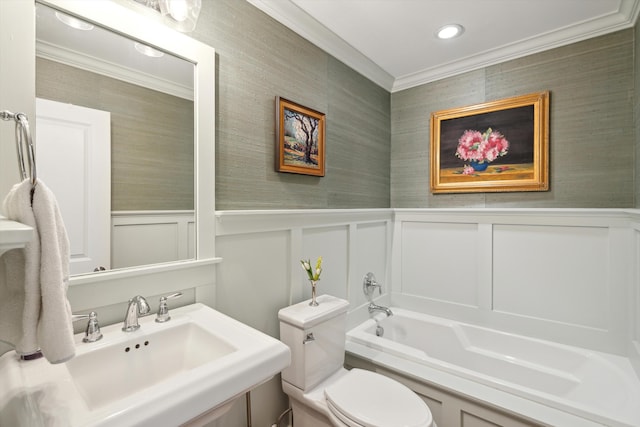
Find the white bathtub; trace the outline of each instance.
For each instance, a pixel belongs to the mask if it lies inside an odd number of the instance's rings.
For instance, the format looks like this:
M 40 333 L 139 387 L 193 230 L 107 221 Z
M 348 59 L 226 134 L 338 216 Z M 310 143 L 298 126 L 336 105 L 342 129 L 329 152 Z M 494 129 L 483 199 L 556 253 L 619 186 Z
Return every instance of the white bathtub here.
M 355 355 L 415 377 L 420 376 L 412 366 L 425 366 L 444 373 L 485 385 L 504 393 L 538 403 L 540 407 L 547 407 L 604 425 L 632 427 L 640 426 L 640 381 L 628 360 L 622 357 L 558 344 L 448 320 L 392 307 L 393 316 L 378 315 L 349 331 L 347 335 L 347 351 Z M 382 337 L 375 336 L 378 323 L 384 330 Z M 433 384 L 435 375 L 429 375 L 423 381 Z M 542 425 L 550 422 L 541 420 Z M 529 413 L 528 418 L 536 417 Z

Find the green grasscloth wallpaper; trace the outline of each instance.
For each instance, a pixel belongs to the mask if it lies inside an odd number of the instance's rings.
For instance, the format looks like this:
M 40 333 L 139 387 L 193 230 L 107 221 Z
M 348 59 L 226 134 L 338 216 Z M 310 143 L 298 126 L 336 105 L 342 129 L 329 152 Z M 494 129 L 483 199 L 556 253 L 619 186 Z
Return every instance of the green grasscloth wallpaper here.
M 466 73 L 391 94 L 266 15 L 243 0 L 205 1 L 194 37 L 216 48 L 217 73 L 216 208 L 221 210 L 236 209 L 481 207 L 635 207 L 635 131 L 638 121 L 632 112 L 639 103 L 635 95 L 634 48 L 635 31 L 629 29 Z M 543 90 L 551 91 L 550 144 L 550 192 L 433 195 L 429 194 L 429 114 L 433 111 L 529 93 Z M 324 178 L 277 173 L 274 169 L 275 108 L 274 101 L 276 94 L 327 114 L 327 170 Z

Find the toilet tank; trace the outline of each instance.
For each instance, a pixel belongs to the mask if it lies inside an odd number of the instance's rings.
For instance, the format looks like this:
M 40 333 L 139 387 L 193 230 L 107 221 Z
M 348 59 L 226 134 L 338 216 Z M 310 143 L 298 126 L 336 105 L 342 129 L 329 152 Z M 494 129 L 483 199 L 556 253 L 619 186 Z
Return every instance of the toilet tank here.
M 300 389 L 308 390 L 314 387 L 335 372 L 343 367 L 344 361 L 346 330 L 346 314 L 349 303 L 345 300 L 328 295 L 322 295 L 317 298 L 319 306 L 309 306 L 309 300 L 279 310 L 280 330 L 280 340 L 290 348 L 292 356 L 291 366 L 282 371 L 282 379 Z

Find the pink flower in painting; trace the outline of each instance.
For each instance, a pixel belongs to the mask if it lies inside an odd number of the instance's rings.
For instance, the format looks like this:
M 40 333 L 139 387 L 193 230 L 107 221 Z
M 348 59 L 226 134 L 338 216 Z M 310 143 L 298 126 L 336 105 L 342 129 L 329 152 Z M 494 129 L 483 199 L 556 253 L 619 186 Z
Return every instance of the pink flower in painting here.
M 499 132 L 488 128 L 484 133 L 474 130 L 466 130 L 459 139 L 457 149 L 455 155 L 462 160 L 473 161 L 480 163 L 485 162 L 492 162 L 497 158 L 507 154 L 509 147 L 509 143 L 505 137 Z
M 466 130 L 459 139 L 456 154 L 456 156 L 464 160 L 473 160 L 480 161 L 481 157 L 480 146 L 483 141 L 483 136 L 478 130 Z
M 471 175 L 475 173 L 475 170 L 469 165 L 465 165 L 463 169 L 463 175 Z

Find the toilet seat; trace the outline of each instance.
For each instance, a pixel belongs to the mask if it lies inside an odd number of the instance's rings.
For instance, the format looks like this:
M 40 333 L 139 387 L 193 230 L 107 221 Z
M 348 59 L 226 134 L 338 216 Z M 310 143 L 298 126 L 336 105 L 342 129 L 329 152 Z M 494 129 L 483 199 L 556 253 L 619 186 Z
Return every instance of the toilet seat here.
M 432 427 L 433 419 L 428 407 L 416 394 L 403 384 L 377 373 L 360 369 L 352 369 L 349 373 L 325 388 L 324 392 L 328 407 L 336 417 L 349 426 L 354 427 Z

